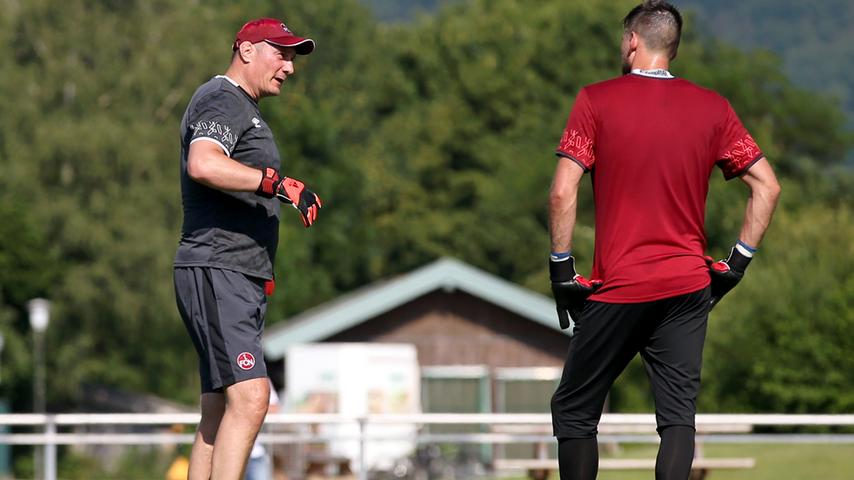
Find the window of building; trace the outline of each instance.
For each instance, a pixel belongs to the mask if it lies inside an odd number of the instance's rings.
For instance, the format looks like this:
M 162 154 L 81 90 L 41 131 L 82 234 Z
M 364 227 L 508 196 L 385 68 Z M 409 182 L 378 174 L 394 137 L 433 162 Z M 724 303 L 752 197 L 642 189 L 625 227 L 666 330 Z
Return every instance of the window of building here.
M 536 367 L 534 368 L 499 368 L 494 371 L 496 413 L 549 413 L 551 397 L 560 379 L 561 369 L 557 367 Z M 533 458 L 556 457 L 556 446 L 554 441 L 532 443 L 496 444 L 495 453 L 497 458 Z M 551 436 L 551 428 L 534 428 L 527 426 L 504 425 L 494 427 L 500 431 L 518 434 Z

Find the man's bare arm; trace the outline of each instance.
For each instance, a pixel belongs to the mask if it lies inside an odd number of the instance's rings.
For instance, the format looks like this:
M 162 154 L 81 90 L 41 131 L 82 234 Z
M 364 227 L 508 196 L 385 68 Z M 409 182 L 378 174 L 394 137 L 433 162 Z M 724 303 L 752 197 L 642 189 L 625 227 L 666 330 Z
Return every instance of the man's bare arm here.
M 560 327 L 564 329 L 570 329 L 570 335 L 574 334 L 573 322 L 579 321 L 585 300 L 603 284 L 601 280 L 587 280 L 575 271 L 575 259 L 569 254 L 572 244 L 572 236 L 576 220 L 578 188 L 585 169 L 571 159 L 561 157 L 557 166 L 550 193 L 550 216 L 551 248 L 552 254 L 549 258 L 549 268 L 552 291 L 555 299 Z
M 778 201 L 781 189 L 772 168 L 767 160 L 763 157 L 748 170 L 745 174 L 740 177 L 742 181 L 746 183 L 750 189 L 750 194 L 747 204 L 742 228 L 738 239 L 754 248 L 758 247 L 769 225 Z
M 768 161 L 763 157 L 740 177 L 750 188 L 750 194 L 747 204 L 742 229 L 737 243 L 730 251 L 729 258 L 710 264 L 711 283 L 710 309 L 714 308 L 721 299 L 740 282 L 769 225 L 779 197 L 781 188 Z
M 187 168 L 189 176 L 194 180 L 207 186 L 221 190 L 254 192 L 259 188 L 263 175 L 262 171 L 243 164 L 227 156 L 219 145 L 210 141 L 200 140 L 192 143 L 189 148 Z
M 575 161 L 561 156 L 558 162 L 550 192 L 550 215 L 551 251 L 563 253 L 571 250 L 573 233 L 576 219 L 578 189 L 584 170 Z

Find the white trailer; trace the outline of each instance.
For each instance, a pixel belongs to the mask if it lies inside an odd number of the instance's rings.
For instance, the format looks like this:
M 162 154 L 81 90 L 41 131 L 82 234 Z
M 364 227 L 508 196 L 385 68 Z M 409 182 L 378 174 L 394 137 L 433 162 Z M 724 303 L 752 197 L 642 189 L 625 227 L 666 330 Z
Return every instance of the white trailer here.
M 415 346 L 408 344 L 357 343 L 319 343 L 293 346 L 288 352 L 286 359 L 286 375 L 285 410 L 296 413 L 335 413 L 345 415 L 387 414 L 420 414 L 420 373 Z M 367 436 L 395 437 L 390 440 L 368 440 L 364 458 L 369 470 L 390 470 L 396 460 L 409 456 L 415 448 L 416 427 L 412 425 L 367 425 Z M 359 463 L 358 425 L 328 425 L 321 425 L 321 433 L 351 438 L 347 440 L 331 440 L 328 445 L 330 455 L 347 457 L 356 472 L 362 467 Z

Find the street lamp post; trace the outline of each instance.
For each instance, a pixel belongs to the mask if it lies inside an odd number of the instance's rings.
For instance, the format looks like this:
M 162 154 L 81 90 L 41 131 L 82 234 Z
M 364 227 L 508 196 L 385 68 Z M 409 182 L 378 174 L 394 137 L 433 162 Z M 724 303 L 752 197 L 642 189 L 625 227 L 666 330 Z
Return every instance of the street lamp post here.
M 33 413 L 46 413 L 46 404 L 44 335 L 49 323 L 50 307 L 50 302 L 42 298 L 36 298 L 28 302 L 27 306 L 30 324 L 33 332 L 34 383 L 33 390 Z M 43 470 L 46 465 L 42 462 L 41 447 L 35 446 L 35 467 L 34 471 L 36 479 L 48 478 Z M 48 450 L 53 446 L 47 445 Z M 53 453 L 49 450 L 44 453 Z
M 0 379 L 2 379 L 2 352 L 5 344 L 5 340 L 4 336 L 2 332 L 0 332 Z

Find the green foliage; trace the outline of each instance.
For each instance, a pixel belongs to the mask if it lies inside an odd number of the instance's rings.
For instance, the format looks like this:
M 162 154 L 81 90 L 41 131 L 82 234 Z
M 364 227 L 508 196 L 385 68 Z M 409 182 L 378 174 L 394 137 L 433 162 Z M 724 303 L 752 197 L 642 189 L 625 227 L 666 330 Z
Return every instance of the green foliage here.
M 387 273 L 402 272 L 439 255 L 453 255 L 507 277 L 524 279 L 542 272 L 541 252 L 547 249 L 545 206 L 548 184 L 554 164 L 549 157 L 567 114 L 571 96 L 581 85 L 612 72 L 618 57 L 604 52 L 613 51 L 617 37 L 607 35 L 600 24 L 584 22 L 584 18 L 604 17 L 617 11 L 610 4 L 582 5 L 545 4 L 533 10 L 518 2 L 473 2 L 452 5 L 433 19 L 424 19 L 414 27 L 388 30 L 389 53 L 399 70 L 375 88 L 389 90 L 398 99 L 392 108 L 381 112 L 373 135 L 360 159 L 372 181 L 365 187 L 370 204 L 374 205 L 378 249 L 387 259 Z M 584 39 L 605 44 L 609 48 L 574 49 Z M 568 22 L 575 22 L 578 27 L 562 33 Z M 568 75 L 576 65 L 581 75 Z M 540 38 L 557 39 L 545 43 Z
M 507 0 L 451 2 L 436 15 L 403 25 L 379 25 L 357 1 L 255 2 L 252 12 L 233 2 L 130 2 L 67 0 L 60 15 L 51 2 L 0 0 L 0 42 L 7 54 L 0 57 L 0 307 L 0 326 L 6 338 L 1 385 L 17 412 L 29 409 L 29 332 L 22 303 L 38 294 L 55 302 L 48 339 L 50 409 L 72 408 L 84 383 L 104 383 L 195 403 L 198 390 L 195 354 L 176 312 L 170 269 L 182 222 L 178 181 L 178 123 L 195 87 L 226 68 L 233 34 L 248 17 L 284 13 L 293 30 L 317 39 L 318 52 L 299 60 L 281 98 L 262 101 L 263 114 L 278 136 L 285 174 L 303 179 L 321 194 L 325 207 L 316 226 L 304 231 L 294 212 L 284 211 L 276 268 L 279 287 L 268 311 L 268 325 L 372 281 L 405 272 L 444 254 L 453 256 L 546 294 L 547 193 L 554 167 L 553 152 L 578 88 L 619 73 L 620 20 L 634 1 L 530 2 Z M 851 399 L 834 391 L 852 387 L 842 373 L 799 390 L 792 386 L 845 364 L 852 295 L 850 259 L 852 174 L 837 166 L 851 143 L 840 110 L 828 100 L 792 87 L 777 59 L 763 52 L 746 53 L 688 34 L 673 71 L 727 95 L 787 183 L 779 217 L 744 284 L 713 313 L 704 399 L 716 408 L 842 411 L 851 408 Z M 746 189 L 713 177 L 707 222 L 711 252 L 721 256 L 739 232 Z M 583 271 L 589 270 L 594 238 L 591 191 L 585 181 L 575 242 Z M 643 375 L 634 374 L 614 394 L 616 408 L 643 403 Z M 801 278 L 804 272 L 822 274 L 821 288 Z
M 4 280 L 16 285 L 34 271 L 55 277 L 46 296 L 55 302 L 48 340 L 50 405 L 55 409 L 73 400 L 82 381 L 92 380 L 192 399 L 187 380 L 194 377 L 188 373 L 168 374 L 175 366 L 195 363 L 181 325 L 175 318 L 170 280 L 170 250 L 174 250 L 180 213 L 174 148 L 181 109 L 178 103 L 189 96 L 198 81 L 185 75 L 185 69 L 200 70 L 204 55 L 163 56 L 163 46 L 190 43 L 178 25 L 191 23 L 196 13 L 192 8 L 174 9 L 183 2 L 131 3 L 121 6 L 106 2 L 67 1 L 60 16 L 51 2 L 34 1 L 23 5 L 5 1 L 8 27 L 3 29 L 6 51 L 2 91 L 2 118 L 3 198 L 13 198 L 25 221 L 39 226 L 37 233 L 52 240 L 46 249 L 37 242 L 20 242 L 18 250 L 46 259 L 38 268 L 15 269 Z M 193 33 L 198 41 L 215 44 L 207 29 Z M 27 409 L 26 396 L 13 397 L 14 410 Z M 204 68 L 216 73 L 214 59 L 210 57 Z M 162 345 L 153 356 L 149 345 Z
M 707 380 L 706 409 L 719 411 L 820 412 L 850 412 L 854 406 L 854 358 L 848 354 L 854 346 L 850 333 L 854 328 L 854 255 L 854 217 L 849 207 L 830 209 L 817 204 L 795 211 L 784 209 L 777 215 L 763 251 L 774 252 L 750 267 L 743 284 L 720 304 L 711 315 L 705 376 Z M 790 184 L 791 194 L 797 195 L 799 188 Z
M 838 100 L 851 125 L 854 118 L 854 86 L 850 58 L 854 57 L 854 34 L 848 26 L 854 21 L 854 4 L 847 0 L 824 0 L 820 2 L 805 2 L 798 0 L 719 0 L 712 2 L 704 0 L 670 0 L 684 13 L 686 34 L 696 36 L 696 32 L 703 32 L 705 37 L 745 48 L 769 50 L 781 57 L 786 73 L 798 86 L 821 92 Z M 371 7 L 378 19 L 385 21 L 410 21 L 420 12 L 434 13 L 443 2 L 435 0 L 361 0 Z
M 9 198 L 0 203 L 0 296 L 6 303 L 18 307 L 23 307 L 27 300 L 48 295 L 52 286 L 57 280 L 61 266 L 57 265 L 56 245 L 49 243 L 39 225 L 35 224 L 34 219 L 20 215 L 27 207 L 13 198 Z

